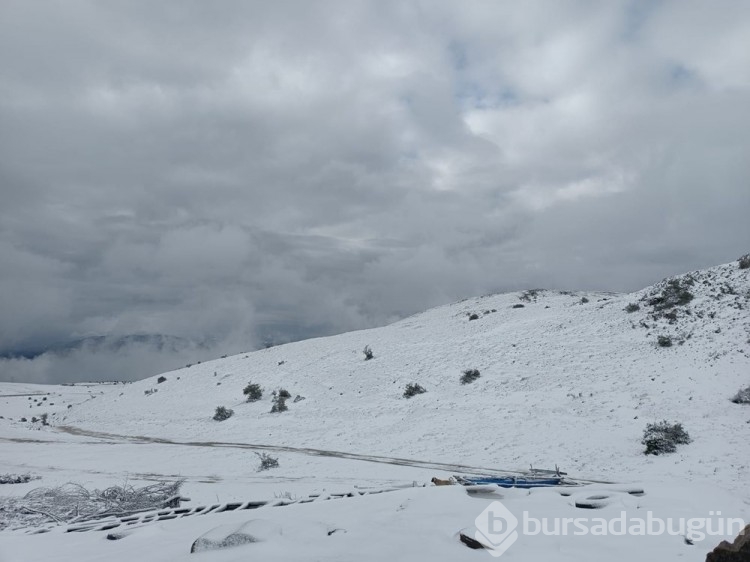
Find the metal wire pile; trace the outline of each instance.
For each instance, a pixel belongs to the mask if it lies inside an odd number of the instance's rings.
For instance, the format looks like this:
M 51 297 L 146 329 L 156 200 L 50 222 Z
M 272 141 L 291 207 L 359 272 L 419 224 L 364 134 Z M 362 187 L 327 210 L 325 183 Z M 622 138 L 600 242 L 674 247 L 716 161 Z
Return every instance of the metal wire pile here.
M 111 516 L 121 516 L 147 510 L 178 506 L 180 497 L 179 492 L 184 480 L 164 481 L 138 488 L 128 484 L 110 487 L 103 490 L 89 490 L 79 484 L 67 483 L 58 487 L 42 487 L 31 490 L 25 496 L 0 498 L 0 529 L 42 525 L 48 523 L 71 523 Z

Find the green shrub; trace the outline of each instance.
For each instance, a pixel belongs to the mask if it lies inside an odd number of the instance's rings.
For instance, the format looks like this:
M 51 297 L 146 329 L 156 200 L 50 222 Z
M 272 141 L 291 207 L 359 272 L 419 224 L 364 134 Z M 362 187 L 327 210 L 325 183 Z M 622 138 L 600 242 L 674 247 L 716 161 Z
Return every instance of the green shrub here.
M 480 377 L 480 372 L 476 369 L 468 369 L 463 371 L 463 373 L 460 379 L 462 385 L 468 384 L 473 382 Z
M 260 400 L 262 397 L 263 391 L 260 385 L 256 383 L 249 383 L 243 390 L 243 394 L 247 396 L 247 401 L 252 402 Z
M 419 394 L 427 392 L 425 388 L 420 385 L 416 383 L 408 383 L 403 394 L 403 396 L 407 399 Z
M 739 268 L 742 269 L 749 269 L 750 267 L 750 254 L 746 254 L 742 256 L 738 259 L 739 264 Z
M 634 303 L 629 303 L 625 308 L 624 310 L 628 313 L 632 313 L 640 310 L 640 306 L 638 304 Z
M 675 452 L 678 444 L 689 444 L 692 440 L 688 434 L 684 429 L 681 423 L 671 424 L 665 420 L 657 423 L 648 424 L 644 432 L 642 440 L 642 444 L 646 446 L 644 454 L 649 455 L 658 455 Z
M 223 406 L 218 406 L 215 411 L 213 418 L 216 421 L 224 421 L 230 418 L 234 414 L 233 410 L 227 408 Z
M 286 404 L 286 400 L 291 396 L 289 392 L 284 389 L 280 389 L 278 392 L 274 390 L 273 394 L 272 407 L 270 411 L 272 413 L 281 413 L 288 410 L 288 406 Z

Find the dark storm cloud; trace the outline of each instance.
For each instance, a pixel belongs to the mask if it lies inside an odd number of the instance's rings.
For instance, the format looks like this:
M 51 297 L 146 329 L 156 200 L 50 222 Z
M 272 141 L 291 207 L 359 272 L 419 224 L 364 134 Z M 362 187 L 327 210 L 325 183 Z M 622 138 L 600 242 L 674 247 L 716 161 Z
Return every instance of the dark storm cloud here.
M 129 339 L 117 347 L 82 345 L 65 355 L 54 353 L 0 362 L 0 378 L 35 381 L 139 377 L 205 356 L 250 349 L 266 343 L 378 325 L 422 309 L 470 295 L 535 286 L 631 290 L 673 273 L 728 261 L 747 251 L 749 227 L 750 11 L 744 3 L 659 2 L 530 2 L 522 4 L 490 2 L 44 2 L 6 1 L 0 7 L 0 353 L 41 350 L 95 335 L 166 334 L 186 343 L 174 349 Z

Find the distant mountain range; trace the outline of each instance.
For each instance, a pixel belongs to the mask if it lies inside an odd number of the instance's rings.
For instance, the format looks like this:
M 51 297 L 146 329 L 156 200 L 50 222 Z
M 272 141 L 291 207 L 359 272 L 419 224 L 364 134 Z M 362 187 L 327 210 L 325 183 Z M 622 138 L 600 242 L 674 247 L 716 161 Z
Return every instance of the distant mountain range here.
M 212 346 L 210 341 L 196 341 L 181 337 L 162 334 L 130 334 L 126 335 L 99 335 L 76 339 L 43 347 L 30 347 L 0 352 L 0 358 L 8 359 L 19 358 L 33 359 L 47 353 L 62 356 L 66 356 L 77 351 L 86 351 L 91 353 L 102 352 L 117 352 L 130 347 L 146 347 L 154 351 L 179 352 L 191 349 L 202 349 L 209 350 Z

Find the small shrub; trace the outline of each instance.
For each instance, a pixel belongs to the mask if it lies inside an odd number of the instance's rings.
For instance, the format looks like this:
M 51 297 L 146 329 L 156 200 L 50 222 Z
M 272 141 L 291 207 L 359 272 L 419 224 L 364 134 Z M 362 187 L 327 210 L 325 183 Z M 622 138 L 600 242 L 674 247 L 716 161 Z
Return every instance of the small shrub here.
M 747 388 L 739 390 L 735 396 L 730 400 L 736 404 L 750 404 L 750 385 Z
M 677 444 L 689 444 L 692 440 L 684 429 L 681 423 L 671 424 L 665 420 L 657 423 L 648 424 L 644 432 L 642 440 L 642 444 L 646 446 L 644 454 L 658 455 L 675 452 Z
M 254 453 L 260 458 L 260 463 L 257 472 L 268 470 L 274 468 L 278 468 L 279 466 L 278 458 L 273 457 L 266 453 L 265 452 L 261 453 Z
M 476 313 L 471 313 L 468 318 L 469 320 L 470 321 L 471 321 L 479 319 L 479 315 Z
M 365 356 L 365 361 L 370 360 L 374 358 L 374 356 L 373 352 L 369 346 L 367 344 L 363 350 L 363 352 Z
M 43 413 L 40 417 L 40 422 L 41 420 L 42 425 L 47 426 L 49 425 L 48 420 L 48 415 L 47 413 Z
M 657 338 L 657 343 L 659 347 L 670 347 L 674 344 L 673 343 L 671 336 L 667 336 L 659 335 Z
M 273 397 L 272 407 L 270 411 L 272 413 L 281 413 L 288 410 L 288 406 L 286 404 L 286 400 L 290 397 L 290 393 L 283 389 L 282 389 L 277 392 L 274 390 Z
M 625 312 L 629 313 L 633 313 L 638 311 L 640 310 L 640 306 L 638 304 L 634 303 L 630 303 L 624 308 Z
M 515 304 L 511 307 L 514 309 L 518 309 L 526 307 L 525 306 L 525 305 L 518 303 L 520 304 Z
M 419 394 L 427 392 L 425 388 L 420 385 L 416 383 L 408 383 L 403 394 L 403 396 L 407 399 Z
M 166 381 L 168 379 L 164 376 L 159 376 L 157 380 L 157 384 L 160 384 Z
M 480 377 L 480 372 L 476 369 L 468 369 L 464 370 L 460 380 L 462 385 L 468 384 L 473 382 Z
M 233 416 L 234 411 L 223 406 L 218 406 L 213 417 L 214 421 L 224 421 Z
M 582 297 L 580 302 L 581 304 L 585 304 L 589 302 L 589 300 L 586 296 Z
M 750 254 L 746 254 L 742 256 L 738 259 L 739 264 L 739 268 L 742 269 L 749 269 L 750 267 Z
M 40 420 L 34 416 L 32 416 L 31 421 L 33 423 L 35 423 Z
M 256 383 L 249 383 L 243 390 L 243 394 L 247 396 L 247 402 L 252 402 L 260 400 L 262 397 L 263 391 L 260 385 Z

